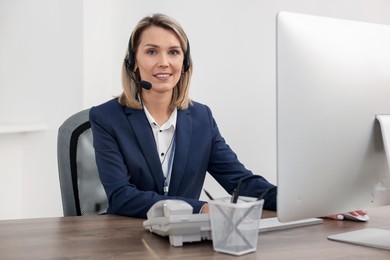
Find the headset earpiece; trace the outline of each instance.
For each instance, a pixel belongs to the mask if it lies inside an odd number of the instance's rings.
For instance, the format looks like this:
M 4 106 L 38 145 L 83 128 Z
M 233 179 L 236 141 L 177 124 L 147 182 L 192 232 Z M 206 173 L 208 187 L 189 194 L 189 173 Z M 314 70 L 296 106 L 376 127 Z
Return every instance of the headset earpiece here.
M 191 63 L 190 54 L 190 45 L 188 39 L 187 41 L 187 50 L 184 56 L 183 64 L 184 72 L 188 71 Z
M 128 54 L 124 61 L 125 63 L 126 68 L 129 73 L 134 70 L 135 64 L 135 56 L 133 51 L 132 50 L 132 46 L 131 42 L 132 40 L 130 37 L 128 47 Z

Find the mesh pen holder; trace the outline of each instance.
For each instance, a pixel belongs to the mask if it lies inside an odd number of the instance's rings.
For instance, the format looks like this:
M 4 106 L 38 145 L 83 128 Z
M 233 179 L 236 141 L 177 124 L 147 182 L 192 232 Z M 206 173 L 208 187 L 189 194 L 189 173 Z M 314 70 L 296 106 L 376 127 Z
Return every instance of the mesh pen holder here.
M 259 222 L 261 217 L 264 200 L 246 202 L 239 199 L 237 203 L 231 203 L 229 199 L 217 200 L 209 201 L 209 211 L 211 226 L 213 245 L 214 251 L 236 255 L 241 255 L 256 251 L 257 245 L 258 232 Z

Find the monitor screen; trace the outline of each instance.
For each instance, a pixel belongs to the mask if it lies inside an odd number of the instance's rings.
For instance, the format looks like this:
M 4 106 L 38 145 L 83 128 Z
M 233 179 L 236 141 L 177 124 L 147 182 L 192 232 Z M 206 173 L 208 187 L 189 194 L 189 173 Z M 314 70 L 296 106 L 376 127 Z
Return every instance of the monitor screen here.
M 285 12 L 280 12 L 277 17 L 277 148 L 278 216 L 281 222 L 312 217 L 317 217 L 390 204 L 390 191 L 385 191 L 390 185 L 390 171 L 383 140 L 384 135 L 376 115 L 390 115 L 390 26 Z

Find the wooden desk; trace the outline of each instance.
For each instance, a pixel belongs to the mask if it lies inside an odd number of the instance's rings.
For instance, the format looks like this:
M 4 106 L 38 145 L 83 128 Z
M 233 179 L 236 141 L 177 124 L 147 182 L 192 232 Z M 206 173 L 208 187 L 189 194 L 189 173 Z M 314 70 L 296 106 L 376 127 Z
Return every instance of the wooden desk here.
M 187 243 L 182 247 L 171 247 L 168 238 L 163 238 L 144 230 L 142 226 L 142 219 L 106 215 L 102 216 L 74 217 L 16 220 L 6 220 L 0 221 L 0 259 L 155 259 L 177 259 L 184 260 L 221 259 L 327 259 L 389 259 L 390 251 L 383 250 L 341 243 L 327 240 L 327 235 L 369 227 L 376 227 L 390 229 L 390 207 L 376 208 L 369 211 L 371 219 L 368 223 L 361 223 L 346 221 L 325 220 L 325 224 L 259 234 L 257 252 L 237 257 L 215 252 L 214 253 L 211 241 Z

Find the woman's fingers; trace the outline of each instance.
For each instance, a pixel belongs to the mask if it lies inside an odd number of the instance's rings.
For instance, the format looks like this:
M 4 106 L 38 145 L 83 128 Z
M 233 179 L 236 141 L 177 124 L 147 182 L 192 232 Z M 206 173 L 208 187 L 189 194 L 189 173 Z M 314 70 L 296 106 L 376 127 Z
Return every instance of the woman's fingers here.
M 327 216 L 326 218 L 334 219 L 337 220 L 343 220 L 344 218 L 345 217 L 341 214 L 335 214 L 333 215 Z

